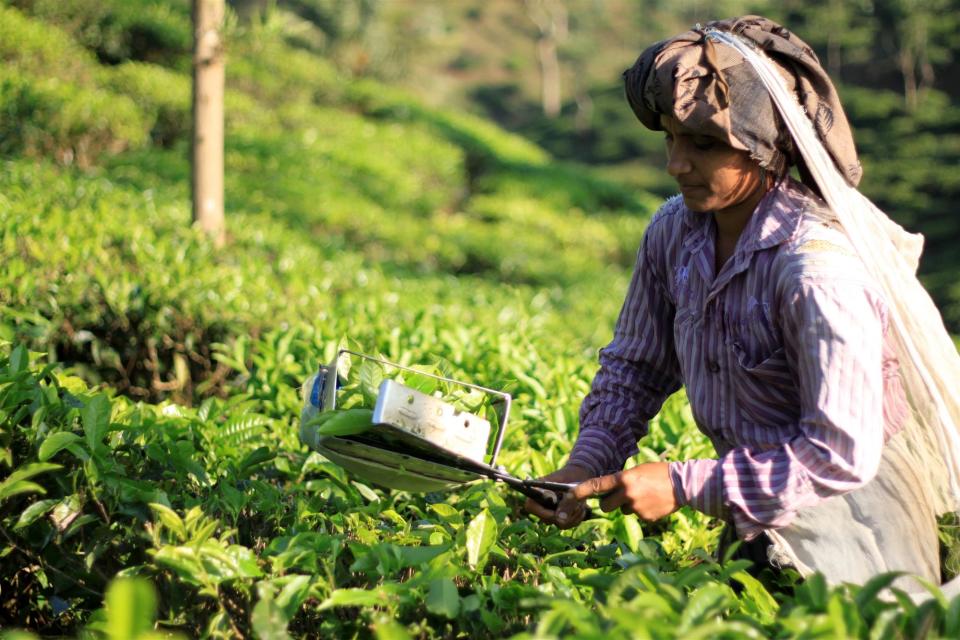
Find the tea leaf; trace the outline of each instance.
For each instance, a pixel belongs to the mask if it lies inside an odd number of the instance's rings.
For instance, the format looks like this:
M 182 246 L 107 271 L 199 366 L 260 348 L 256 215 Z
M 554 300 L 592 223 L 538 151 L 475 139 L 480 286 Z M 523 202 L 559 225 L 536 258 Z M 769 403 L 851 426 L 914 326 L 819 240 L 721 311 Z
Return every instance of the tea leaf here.
M 82 439 L 81 437 L 71 432 L 56 432 L 47 437 L 40 446 L 38 450 L 38 460 L 45 461 L 56 455 L 61 450 Z
M 374 625 L 374 630 L 375 636 L 377 640 L 411 640 L 412 637 L 405 628 L 388 618 L 384 618 Z
M 471 568 L 479 570 L 485 563 L 490 550 L 497 537 L 497 526 L 495 520 L 488 510 L 484 509 L 470 523 L 467 528 L 466 543 L 468 563 Z
M 361 392 L 367 406 L 375 406 L 379 392 L 379 387 L 384 378 L 384 374 L 382 366 L 375 362 L 368 360 L 363 360 L 358 369 L 358 375 Z
M 760 581 L 744 571 L 737 571 L 730 576 L 743 586 L 743 597 L 741 597 L 741 607 L 752 616 L 764 624 L 772 623 L 780 606 Z
M 106 635 L 112 640 L 132 640 L 153 629 L 156 612 L 156 595 L 153 585 L 143 578 L 120 578 L 112 581 L 106 593 L 105 604 L 107 615 Z
M 87 445 L 92 452 L 96 452 L 103 446 L 102 441 L 108 430 L 111 411 L 111 402 L 104 394 L 97 394 L 87 401 L 81 412 L 83 428 Z
M 903 574 L 902 572 L 890 572 L 875 576 L 866 582 L 857 592 L 855 599 L 858 608 L 862 610 L 875 603 L 880 592 L 892 585 L 895 580 Z
M 40 500 L 32 504 L 24 510 L 13 529 L 20 529 L 31 524 L 51 510 L 59 501 L 58 499 L 48 499 L 46 500 Z
M 324 421 L 318 428 L 318 434 L 326 436 L 340 436 L 360 434 L 369 430 L 374 426 L 372 421 L 373 411 L 365 408 L 357 408 L 333 412 L 332 416 Z
M 263 640 L 285 640 L 290 638 L 287 628 L 289 620 L 283 609 L 275 600 L 272 585 L 260 581 L 257 585 L 258 600 L 250 616 L 250 622 L 257 637 Z
M 42 494 L 47 493 L 45 489 L 36 483 L 27 480 L 43 473 L 62 468 L 60 464 L 48 463 L 32 463 L 19 468 L 9 475 L 0 485 L 0 502 L 24 493 L 38 492 Z
M 382 592 L 375 590 L 368 590 L 352 588 L 334 590 L 330 595 L 318 608 L 318 610 L 323 610 L 335 607 L 352 606 L 373 606 L 381 603 L 384 597 Z
M 403 384 L 419 391 L 425 394 L 430 395 L 434 393 L 438 388 L 439 382 L 436 378 L 420 373 L 412 372 L 405 372 L 403 375 Z M 436 374 L 435 369 L 425 372 Z
M 439 578 L 430 582 L 429 589 L 426 601 L 426 606 L 429 611 L 435 614 L 443 616 L 449 619 L 455 619 L 460 611 L 460 597 L 456 586 L 450 578 Z
M 626 545 L 632 552 L 636 553 L 643 538 L 643 530 L 636 516 L 623 514 L 621 512 L 616 518 L 614 526 L 614 533 L 615 537 Z
M 9 363 L 9 371 L 14 374 L 19 373 L 26 370 L 28 363 L 28 351 L 24 345 L 20 344 L 11 352 Z

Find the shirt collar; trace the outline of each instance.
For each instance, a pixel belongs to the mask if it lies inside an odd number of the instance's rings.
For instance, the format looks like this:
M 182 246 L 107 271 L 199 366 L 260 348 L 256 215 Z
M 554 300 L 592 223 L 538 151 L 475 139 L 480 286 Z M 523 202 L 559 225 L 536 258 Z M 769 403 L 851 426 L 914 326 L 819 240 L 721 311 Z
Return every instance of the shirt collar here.
M 750 254 L 754 252 L 781 244 L 787 240 L 796 232 L 803 215 L 810 203 L 811 193 L 802 185 L 788 176 L 782 180 L 762 198 L 739 239 L 736 253 Z M 694 250 L 694 245 L 701 245 L 710 237 L 709 226 L 711 215 L 695 212 L 684 207 L 683 221 L 689 231 L 683 244 Z

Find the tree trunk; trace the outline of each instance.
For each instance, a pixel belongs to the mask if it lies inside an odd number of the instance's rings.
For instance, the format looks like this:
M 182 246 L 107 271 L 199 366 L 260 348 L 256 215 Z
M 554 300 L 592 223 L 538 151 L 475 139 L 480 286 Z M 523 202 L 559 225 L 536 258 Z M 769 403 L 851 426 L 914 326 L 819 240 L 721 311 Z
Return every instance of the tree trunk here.
M 542 89 L 542 106 L 544 114 L 551 119 L 559 115 L 561 108 L 561 90 L 560 67 L 557 55 L 557 48 L 555 40 L 550 36 L 541 36 L 538 42 L 538 50 L 541 69 Z
M 224 0 L 193 0 L 194 49 L 193 68 L 193 134 L 192 165 L 193 219 L 213 240 L 217 248 L 225 243 L 223 156 L 224 122 L 224 94 L 225 72 L 224 53 L 220 33 L 224 18 Z
M 912 51 L 905 45 L 899 53 L 898 60 L 901 72 L 904 82 L 904 94 L 907 110 L 911 112 L 915 111 L 918 101 L 917 96 L 918 92 L 915 65 L 915 59 Z
M 561 86 L 561 69 L 558 54 L 558 45 L 566 39 L 568 32 L 568 16 L 565 6 L 558 0 L 526 0 L 527 15 L 538 28 L 539 36 L 537 44 L 541 70 L 542 108 L 547 117 L 553 118 L 559 115 L 562 103 Z

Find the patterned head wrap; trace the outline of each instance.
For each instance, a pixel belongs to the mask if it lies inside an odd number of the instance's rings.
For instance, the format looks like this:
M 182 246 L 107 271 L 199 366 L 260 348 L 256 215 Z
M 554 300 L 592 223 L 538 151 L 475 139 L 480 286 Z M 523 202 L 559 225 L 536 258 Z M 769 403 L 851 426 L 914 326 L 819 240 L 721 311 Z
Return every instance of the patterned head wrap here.
M 752 67 L 732 48 L 715 43 L 706 37 L 708 30 L 730 31 L 766 53 L 775 65 L 815 126 L 818 135 L 841 174 L 851 186 L 856 187 L 862 174 L 850 127 L 834 87 L 812 49 L 799 38 L 777 23 L 758 16 L 745 16 L 710 23 L 653 45 L 644 51 L 633 66 L 624 73 L 627 100 L 641 123 L 651 130 L 662 130 L 660 114 L 672 115 L 687 129 L 722 139 L 733 148 L 746 151 L 764 167 L 779 175 L 798 160 L 790 135 L 782 124 L 774 104 Z

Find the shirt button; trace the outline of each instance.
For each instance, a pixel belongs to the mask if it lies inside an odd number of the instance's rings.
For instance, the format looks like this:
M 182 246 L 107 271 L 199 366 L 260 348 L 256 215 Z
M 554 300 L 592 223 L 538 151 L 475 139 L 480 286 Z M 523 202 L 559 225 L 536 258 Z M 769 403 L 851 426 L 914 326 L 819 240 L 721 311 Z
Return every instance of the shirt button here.
M 720 366 L 716 360 L 709 360 L 707 363 L 707 367 L 708 371 L 712 373 L 716 373 L 720 371 Z

